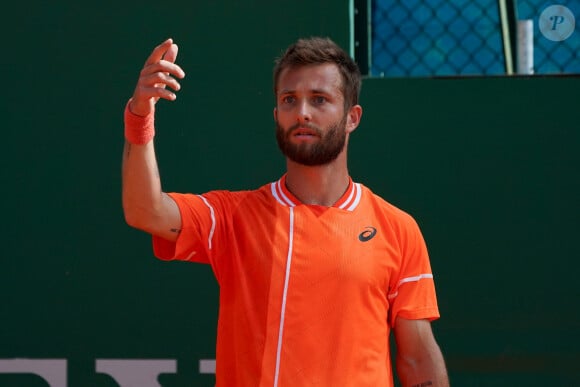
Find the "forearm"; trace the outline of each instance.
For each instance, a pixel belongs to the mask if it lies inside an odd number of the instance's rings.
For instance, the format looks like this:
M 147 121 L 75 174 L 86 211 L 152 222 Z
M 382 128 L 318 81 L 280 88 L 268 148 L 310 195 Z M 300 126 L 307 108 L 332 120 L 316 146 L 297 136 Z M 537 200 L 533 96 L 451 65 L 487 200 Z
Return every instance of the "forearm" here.
M 126 141 L 123 153 L 122 174 L 122 199 L 125 218 L 128 224 L 144 230 L 161 210 L 163 206 L 163 196 L 156 158 L 154 149 L 153 140 L 143 145 L 138 145 L 132 144 Z

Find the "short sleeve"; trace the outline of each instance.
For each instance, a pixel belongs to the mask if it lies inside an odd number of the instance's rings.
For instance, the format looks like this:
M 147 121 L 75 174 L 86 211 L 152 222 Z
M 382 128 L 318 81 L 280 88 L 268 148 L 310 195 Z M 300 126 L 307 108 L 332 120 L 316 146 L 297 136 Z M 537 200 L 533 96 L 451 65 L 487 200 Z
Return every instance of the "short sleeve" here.
M 156 236 L 152 237 L 154 254 L 158 258 L 164 260 L 174 260 L 191 261 L 201 263 L 209 263 L 212 238 L 212 231 L 215 230 L 215 217 L 213 209 L 206 199 L 199 195 L 188 194 L 170 193 L 169 195 L 176 203 L 179 209 L 181 217 L 181 231 L 176 241 L 172 242 Z
M 418 225 L 413 218 L 407 215 L 399 231 L 399 239 L 401 250 L 401 264 L 397 275 L 391 281 L 388 297 L 390 305 L 389 325 L 394 326 L 397 317 L 409 319 L 423 319 L 434 320 L 440 317 L 438 308 L 433 275 L 425 242 Z

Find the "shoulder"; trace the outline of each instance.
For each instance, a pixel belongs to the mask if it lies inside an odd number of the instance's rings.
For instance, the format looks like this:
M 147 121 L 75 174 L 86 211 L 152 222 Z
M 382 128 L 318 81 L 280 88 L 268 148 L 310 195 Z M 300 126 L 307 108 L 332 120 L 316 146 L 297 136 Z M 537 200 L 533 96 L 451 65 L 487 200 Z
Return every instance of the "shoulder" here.
M 412 215 L 408 212 L 395 205 L 379 195 L 375 193 L 368 187 L 361 184 L 360 185 L 362 189 L 364 200 L 367 206 L 371 207 L 373 211 L 381 215 L 386 216 L 394 220 L 405 222 L 410 222 L 414 223 L 415 221 Z
M 270 192 L 270 183 L 256 189 L 238 190 L 213 190 L 198 194 L 185 194 L 184 196 L 192 200 L 200 200 L 204 202 L 208 205 L 224 208 L 255 207 L 261 204 L 259 203 L 266 204 L 272 201 L 272 196 Z
M 400 240 L 422 240 L 422 232 L 418 223 L 413 215 L 376 194 L 369 188 L 361 184 L 363 191 L 363 211 L 368 211 L 367 216 L 372 216 L 381 227 L 387 229 Z
M 245 203 L 249 204 L 261 202 L 265 203 L 273 201 L 272 188 L 272 183 L 267 183 L 258 188 L 237 190 L 217 189 L 199 193 L 169 192 L 168 195 L 174 200 L 179 203 L 192 204 L 203 202 L 207 205 L 223 207 L 236 206 Z

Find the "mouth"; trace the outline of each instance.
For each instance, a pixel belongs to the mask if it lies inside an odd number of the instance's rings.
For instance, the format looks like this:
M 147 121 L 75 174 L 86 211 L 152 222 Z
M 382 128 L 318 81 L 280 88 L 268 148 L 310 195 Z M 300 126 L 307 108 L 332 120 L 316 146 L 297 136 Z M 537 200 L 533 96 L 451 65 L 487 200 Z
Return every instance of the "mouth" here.
M 318 134 L 316 130 L 305 127 L 300 127 L 295 129 L 290 133 L 294 137 L 301 138 L 305 138 L 318 137 Z

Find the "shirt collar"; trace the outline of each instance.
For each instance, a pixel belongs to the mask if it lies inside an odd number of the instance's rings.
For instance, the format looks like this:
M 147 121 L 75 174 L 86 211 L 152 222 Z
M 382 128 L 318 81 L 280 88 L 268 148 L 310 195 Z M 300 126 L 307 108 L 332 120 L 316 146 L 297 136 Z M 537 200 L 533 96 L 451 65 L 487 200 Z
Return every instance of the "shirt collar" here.
M 349 176 L 349 184 L 347 190 L 337 201 L 332 207 L 342 209 L 348 211 L 352 211 L 357 207 L 360 202 L 362 194 L 361 184 L 357 183 L 354 183 Z M 293 195 L 286 187 L 286 174 L 275 182 L 271 183 L 271 192 L 275 199 L 281 204 L 285 206 L 292 207 L 301 204 L 300 200 Z

